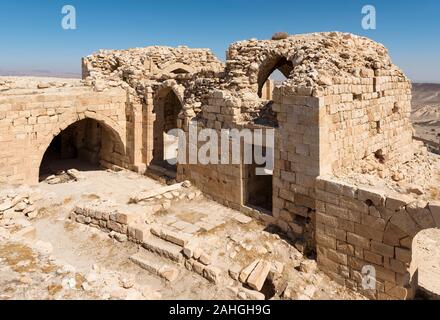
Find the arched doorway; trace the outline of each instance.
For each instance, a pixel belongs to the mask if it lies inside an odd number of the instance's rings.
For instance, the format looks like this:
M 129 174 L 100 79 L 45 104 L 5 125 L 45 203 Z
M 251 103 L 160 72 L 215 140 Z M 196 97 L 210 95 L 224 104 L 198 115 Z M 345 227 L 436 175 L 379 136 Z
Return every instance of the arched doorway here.
M 154 112 L 156 116 L 153 127 L 153 136 L 154 140 L 153 145 L 153 159 L 152 164 L 162 167 L 173 172 L 177 171 L 177 158 L 179 141 L 177 136 L 170 131 L 179 128 L 179 115 L 182 110 L 182 103 L 172 88 L 163 88 L 156 96 L 154 103 Z
M 124 145 L 118 134 L 106 125 L 94 119 L 86 118 L 70 125 L 55 136 L 46 150 L 42 159 L 39 170 L 39 180 L 41 181 L 54 174 L 71 169 L 76 169 L 82 171 L 99 170 L 104 163 L 111 164 L 121 165 L 125 152 Z

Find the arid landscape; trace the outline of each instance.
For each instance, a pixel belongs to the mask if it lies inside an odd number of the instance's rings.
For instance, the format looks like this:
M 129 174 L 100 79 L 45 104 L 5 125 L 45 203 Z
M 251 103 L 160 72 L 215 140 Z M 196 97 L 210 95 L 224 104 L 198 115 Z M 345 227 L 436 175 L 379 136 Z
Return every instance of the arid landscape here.
M 440 84 L 421 84 L 417 83 L 413 85 L 413 95 L 412 106 L 413 108 L 411 118 L 416 133 L 415 134 L 416 136 L 430 142 L 432 152 L 440 152 Z

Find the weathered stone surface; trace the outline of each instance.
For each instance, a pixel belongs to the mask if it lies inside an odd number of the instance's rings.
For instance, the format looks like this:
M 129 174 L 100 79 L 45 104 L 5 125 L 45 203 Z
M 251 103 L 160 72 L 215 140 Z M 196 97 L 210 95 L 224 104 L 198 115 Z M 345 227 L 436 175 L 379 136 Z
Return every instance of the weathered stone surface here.
M 261 290 L 271 269 L 271 265 L 269 262 L 265 261 L 260 261 L 258 264 L 251 273 L 247 280 L 247 284 L 253 289 L 259 291 Z
M 159 255 L 170 259 L 176 262 L 180 262 L 183 260 L 183 256 L 181 252 L 182 248 L 178 246 L 153 237 L 149 237 L 144 241 L 143 246 L 146 249 L 152 252 L 159 254 Z
M 247 224 L 251 222 L 252 220 L 253 219 L 243 214 L 239 214 L 235 216 L 234 215 L 234 219 L 240 223 L 245 224 Z
M 240 273 L 242 269 L 241 266 L 240 266 L 236 264 L 229 268 L 228 272 L 230 276 L 233 280 L 239 280 Z
M 159 275 L 165 279 L 171 282 L 173 282 L 178 279 L 179 273 L 178 269 L 172 267 L 166 266 L 164 266 L 159 269 Z
M 265 295 L 257 291 L 251 290 L 244 288 L 240 288 L 239 291 L 239 298 L 243 300 L 255 300 L 253 301 L 265 300 Z
M 435 227 L 435 223 L 430 211 L 427 206 L 427 203 L 423 201 L 416 201 L 418 202 L 413 202 L 407 205 L 406 210 L 409 214 L 420 227 L 425 229 Z
M 242 270 L 240 274 L 239 279 L 242 283 L 246 283 L 247 281 L 247 280 L 252 272 L 256 267 L 259 264 L 260 260 L 258 260 L 260 259 L 256 260 Z
M 440 202 L 431 201 L 429 204 L 429 208 L 433 217 L 436 227 L 440 227 Z
M 386 201 L 386 207 L 391 210 L 394 211 L 398 211 L 404 207 L 408 204 L 412 202 L 412 198 L 408 196 L 400 194 L 396 194 L 390 195 L 388 193 Z
M 400 211 L 391 218 L 390 222 L 397 226 L 399 228 L 404 231 L 409 235 L 414 236 L 420 231 L 420 228 L 411 217 L 407 211 L 403 210 L 401 211 Z
M 136 254 L 130 257 L 130 260 L 144 269 L 171 282 L 175 281 L 179 275 L 179 270 L 175 268 L 168 265 L 165 265 L 157 259 L 155 259 L 144 252 L 141 251 Z
M 310 260 L 302 260 L 300 264 L 300 270 L 303 272 L 307 273 L 311 273 L 315 271 L 317 267 L 316 265 L 316 261 Z
M 203 272 L 203 276 L 208 280 L 217 284 L 220 282 L 222 270 L 219 268 L 211 265 L 204 268 Z
M 204 252 L 200 255 L 199 260 L 202 264 L 206 265 L 206 266 L 211 264 L 212 260 L 211 256 L 208 254 Z

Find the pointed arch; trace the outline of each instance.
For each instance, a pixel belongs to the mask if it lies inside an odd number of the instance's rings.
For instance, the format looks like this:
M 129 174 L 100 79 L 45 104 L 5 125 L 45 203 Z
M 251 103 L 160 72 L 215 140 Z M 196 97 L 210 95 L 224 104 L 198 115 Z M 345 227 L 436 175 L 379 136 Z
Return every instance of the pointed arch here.
M 188 65 L 181 63 L 174 63 L 166 67 L 161 71 L 163 74 L 172 73 L 195 73 L 195 69 L 192 67 Z
M 271 75 L 275 70 L 279 70 L 286 78 L 289 78 L 291 73 L 293 70 L 293 63 L 285 57 L 281 56 L 274 56 L 264 61 L 260 66 L 258 70 L 258 81 L 257 79 L 258 87 L 258 94 L 261 98 L 264 85 Z

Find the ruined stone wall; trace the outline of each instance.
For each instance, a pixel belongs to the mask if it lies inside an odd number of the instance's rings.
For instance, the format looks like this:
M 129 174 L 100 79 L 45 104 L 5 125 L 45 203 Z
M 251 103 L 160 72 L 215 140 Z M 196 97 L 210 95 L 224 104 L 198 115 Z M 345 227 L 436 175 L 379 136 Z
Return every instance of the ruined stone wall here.
M 273 215 L 277 218 L 279 227 L 290 235 L 294 239 L 298 239 L 307 250 L 313 250 L 314 244 L 315 195 L 314 190 L 316 177 L 320 175 L 321 170 L 320 153 L 319 118 L 322 108 L 321 99 L 309 96 L 302 96 L 280 87 L 274 94 L 275 104 L 273 108 L 277 113 L 279 127 L 277 131 L 276 142 L 274 180 L 274 198 Z
M 114 153 L 115 149 L 104 149 L 103 159 L 110 163 L 128 168 L 131 162 L 126 152 L 131 148 L 126 149 L 130 142 L 127 138 L 126 103 L 126 95 L 124 90 L 116 89 L 102 93 L 98 93 L 87 87 L 79 87 L 60 90 L 51 89 L 31 94 L 25 92 L 5 94 L 0 97 L 0 139 L 2 147 L 0 166 L 0 175 L 5 182 L 12 183 L 25 183 L 34 184 L 38 182 L 40 165 L 44 154 L 55 136 L 68 127 L 78 121 L 87 118 L 93 119 L 99 122 L 112 133 L 112 138 L 124 146 L 124 154 Z
M 237 209 L 241 206 L 243 201 L 242 190 L 242 164 L 211 164 L 206 165 L 196 164 L 179 165 L 178 170 L 178 176 L 179 180 L 191 180 L 201 190 L 205 193 L 210 195 L 216 200 L 229 206 Z M 192 123 L 197 125 L 198 133 L 201 129 L 208 128 L 214 129 L 217 133 L 218 137 L 221 137 L 221 129 L 225 129 L 242 128 L 236 122 L 235 116 L 240 113 L 240 101 L 232 97 L 231 93 L 224 91 L 216 90 L 208 97 L 206 105 L 202 105 L 202 111 L 199 117 Z M 200 140 L 197 145 L 197 151 L 205 143 Z M 184 128 L 189 138 L 189 127 L 185 125 Z M 219 146 L 219 154 L 215 157 L 221 161 L 220 145 Z M 189 144 L 188 149 L 195 146 L 188 139 Z M 232 144 L 229 149 L 232 150 Z M 230 162 L 233 159 L 229 158 Z
M 153 96 L 161 90 L 164 83 L 171 82 L 183 86 L 183 92 L 182 101 L 184 105 L 198 104 L 203 100 L 203 96 L 219 85 L 222 71 L 224 67 L 222 62 L 215 57 L 209 49 L 191 49 L 183 46 L 175 48 L 154 46 L 150 47 L 125 50 L 101 50 L 99 53 L 83 58 L 83 75 L 87 82 L 101 87 L 120 86 L 127 88 L 142 99 L 148 98 L 146 94 L 150 88 L 153 89 Z
M 276 114 L 276 121 L 265 122 L 276 129 L 275 166 L 273 181 L 273 217 L 265 218 L 268 222 L 276 224 L 294 239 L 299 239 L 304 247 L 314 248 L 316 199 L 315 184 L 317 176 L 355 169 L 363 160 L 371 157 L 395 163 L 404 162 L 414 154 L 412 142 L 412 129 L 409 121 L 410 103 L 410 83 L 400 70 L 393 65 L 384 47 L 368 39 L 349 34 L 333 33 L 294 36 L 278 41 L 262 41 L 252 40 L 235 43 L 228 50 L 223 89 L 212 92 L 197 119 L 207 128 L 253 128 L 258 122 L 265 105 L 258 96 L 258 90 L 273 70 L 278 69 L 289 78 L 274 89 L 270 110 Z M 243 206 L 244 166 L 231 169 L 229 174 L 217 166 L 193 166 L 189 169 L 179 171 L 182 177 L 192 180 L 207 193 L 224 200 L 230 204 Z
M 316 189 L 317 208 L 316 219 L 317 258 L 319 267 L 337 281 L 351 288 L 362 292 L 371 298 L 380 299 L 413 299 L 417 287 L 417 267 L 412 261 L 412 251 L 413 239 L 420 230 L 440 227 L 440 207 L 438 202 L 417 200 L 410 196 L 376 188 L 357 187 L 331 177 L 323 177 L 317 180 Z M 364 267 L 373 267 L 376 276 L 375 289 L 371 290 L 363 287 L 366 273 Z
M 219 133 L 223 129 L 250 129 L 270 128 L 275 130 L 275 164 L 272 183 L 273 207 L 270 215 L 246 206 L 246 164 L 178 164 L 177 180 L 190 180 L 201 190 L 221 203 L 259 217 L 269 224 L 275 224 L 304 249 L 317 250 L 319 264 L 336 279 L 354 288 L 359 288 L 359 269 L 366 262 L 374 265 L 379 274 L 378 289 L 371 295 L 377 298 L 386 297 L 404 298 L 412 295 L 408 266 L 412 239 L 417 228 L 438 225 L 437 205 L 414 204 L 402 199 L 332 182 L 332 177 L 364 170 L 364 163 L 374 158 L 385 166 L 403 164 L 416 153 L 418 147 L 412 143 L 412 130 L 409 118 L 411 94 L 410 82 L 391 60 L 385 47 L 366 38 L 344 33 L 332 32 L 291 36 L 280 40 L 249 40 L 231 44 L 225 65 L 206 49 L 152 47 L 123 50 L 104 50 L 83 59 L 84 86 L 47 92 L 3 94 L 0 98 L 0 139 L 3 149 L 0 156 L 0 175 L 10 182 L 35 182 L 38 177 L 39 162 L 54 136 L 78 120 L 89 118 L 102 122 L 124 146 L 124 155 L 110 147 L 105 149 L 104 161 L 143 173 L 154 160 L 163 131 L 171 128 L 171 123 L 189 133 L 191 123 L 196 122 L 198 130 L 209 127 Z M 269 102 L 265 98 L 271 95 L 263 88 L 269 75 L 277 69 L 288 79 L 274 88 Z M 390 178 L 382 170 L 383 179 Z M 169 113 L 165 109 L 180 111 Z
M 128 91 L 130 101 L 136 106 L 133 111 L 133 115 L 136 125 L 134 140 L 138 151 L 134 156 L 137 171 L 143 171 L 151 164 L 155 157 L 154 146 L 157 139 L 159 129 L 156 121 L 162 105 L 159 99 L 171 90 L 175 93 L 180 103 L 177 124 L 179 128 L 185 125 L 201 111 L 201 105 L 205 103 L 206 95 L 221 84 L 224 64 L 207 49 L 191 49 L 183 46 L 176 48 L 154 46 L 150 47 L 125 50 L 102 50 L 98 53 L 87 57 L 83 59 L 83 76 L 86 83 L 101 89 L 118 86 Z
M 410 122 L 411 102 L 411 84 L 406 77 L 397 72 L 368 69 L 361 72 L 361 77 L 350 77 L 339 79 L 338 83 L 326 88 L 324 92 L 323 106 L 326 110 L 321 120 L 320 137 L 320 145 L 323 165 L 326 171 L 336 173 L 349 170 L 359 166 L 361 160 L 376 157 L 382 162 L 404 162 L 412 156 L 412 138 L 413 130 Z

